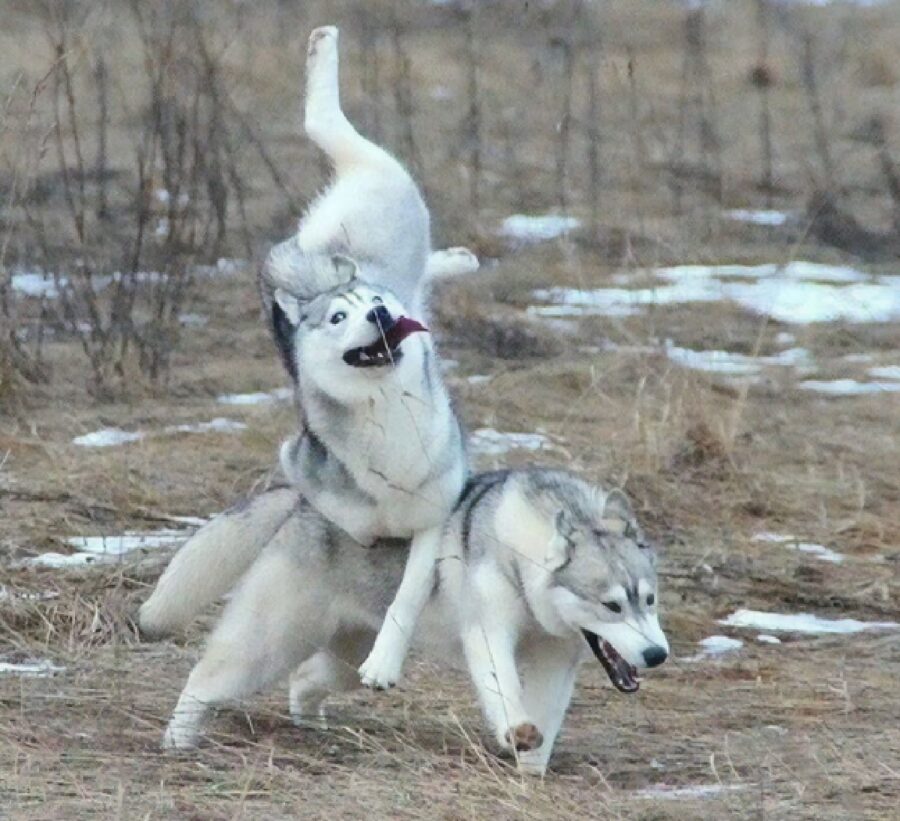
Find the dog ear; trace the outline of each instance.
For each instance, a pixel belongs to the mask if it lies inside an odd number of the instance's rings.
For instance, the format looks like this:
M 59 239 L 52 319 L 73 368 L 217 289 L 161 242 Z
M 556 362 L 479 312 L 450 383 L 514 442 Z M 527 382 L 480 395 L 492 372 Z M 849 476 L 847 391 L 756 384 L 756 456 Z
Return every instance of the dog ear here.
M 605 531 L 619 535 L 628 535 L 635 518 L 633 508 L 629 499 L 623 491 L 617 488 L 612 490 L 606 495 L 603 506 L 601 524 Z
M 561 508 L 555 515 L 553 531 L 545 557 L 545 565 L 552 570 L 560 570 L 570 562 L 575 543 L 576 530 L 568 513 Z
M 289 323 L 295 328 L 300 324 L 301 318 L 301 312 L 299 300 L 288 292 L 280 288 L 276 288 L 272 294 L 273 308 L 277 305 Z
M 271 305 L 270 321 L 274 338 L 281 360 L 292 379 L 296 384 L 298 378 L 296 362 L 294 356 L 296 328 L 299 320 L 299 305 L 296 300 L 289 296 L 285 299 L 278 299 L 279 290 L 275 291 Z
M 347 284 L 357 277 L 359 272 L 357 263 L 349 257 L 342 254 L 332 254 L 331 259 L 336 275 L 336 285 L 343 285 Z

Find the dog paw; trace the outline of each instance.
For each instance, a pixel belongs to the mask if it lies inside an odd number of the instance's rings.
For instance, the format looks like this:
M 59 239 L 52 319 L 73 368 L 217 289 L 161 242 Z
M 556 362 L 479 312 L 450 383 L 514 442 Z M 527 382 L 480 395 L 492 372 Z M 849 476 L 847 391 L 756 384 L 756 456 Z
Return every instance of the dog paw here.
M 198 738 L 196 731 L 178 727 L 170 724 L 167 728 L 163 737 L 162 744 L 162 749 L 173 751 L 196 749 Z
M 534 724 L 526 722 L 509 729 L 506 734 L 506 740 L 509 746 L 520 752 L 535 750 L 543 744 L 543 737 L 541 733 Z
M 311 59 L 317 56 L 329 42 L 333 43 L 333 47 L 336 49 L 338 34 L 338 29 L 334 26 L 323 26 L 312 30 L 309 36 L 307 56 Z
M 362 685 L 377 690 L 386 690 L 394 687 L 399 679 L 402 667 L 403 657 L 392 653 L 380 652 L 377 645 L 359 669 Z

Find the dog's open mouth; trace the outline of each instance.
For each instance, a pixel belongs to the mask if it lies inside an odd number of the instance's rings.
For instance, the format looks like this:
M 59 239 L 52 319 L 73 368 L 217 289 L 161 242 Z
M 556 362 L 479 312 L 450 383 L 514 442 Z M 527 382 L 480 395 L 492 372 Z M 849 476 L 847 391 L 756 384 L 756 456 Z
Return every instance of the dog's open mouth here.
M 416 332 L 427 332 L 427 328 L 417 321 L 401 315 L 386 329 L 379 326 L 380 336 L 375 342 L 367 346 L 350 349 L 344 352 L 343 359 L 346 364 L 355 367 L 381 367 L 391 364 L 396 364 L 402 356 L 399 346 L 407 337 Z
M 626 693 L 633 693 L 639 690 L 639 682 L 636 669 L 623 658 L 610 643 L 588 630 L 582 629 L 582 633 L 595 656 L 601 663 L 614 686 L 620 691 Z

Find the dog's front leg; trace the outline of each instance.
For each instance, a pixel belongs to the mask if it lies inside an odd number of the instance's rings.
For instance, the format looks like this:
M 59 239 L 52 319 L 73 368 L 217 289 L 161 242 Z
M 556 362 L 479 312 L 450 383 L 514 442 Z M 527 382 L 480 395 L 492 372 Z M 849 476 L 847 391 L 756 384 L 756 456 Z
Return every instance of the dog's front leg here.
M 582 656 L 581 640 L 568 641 L 555 636 L 549 636 L 524 642 L 521 652 L 524 671 L 524 701 L 526 708 L 543 733 L 543 743 L 535 749 L 520 753 L 518 757 L 518 768 L 520 772 L 541 776 L 545 773 L 553 747 L 571 698 L 575 680 Z
M 440 526 L 415 533 L 402 579 L 394 599 L 389 607 L 370 654 L 359 670 L 363 685 L 377 689 L 387 689 L 397 684 L 417 621 L 432 591 L 435 568 L 443 528 Z

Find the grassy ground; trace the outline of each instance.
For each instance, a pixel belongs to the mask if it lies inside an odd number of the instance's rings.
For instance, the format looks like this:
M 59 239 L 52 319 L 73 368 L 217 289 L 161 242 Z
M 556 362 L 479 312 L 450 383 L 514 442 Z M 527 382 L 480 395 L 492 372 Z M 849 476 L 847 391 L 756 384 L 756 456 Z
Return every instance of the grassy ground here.
M 552 448 L 479 461 L 479 467 L 534 461 L 567 466 L 590 478 L 627 487 L 648 529 L 662 545 L 661 611 L 675 654 L 631 699 L 612 691 L 600 669 L 586 666 L 546 781 L 521 780 L 488 740 L 464 675 L 417 658 L 398 692 L 350 695 L 335 702 L 327 732 L 293 728 L 281 690 L 216 717 L 210 743 L 194 755 L 161 755 L 158 745 L 163 726 L 202 643 L 209 617 L 182 640 L 153 644 L 137 642 L 130 618 L 155 581 L 166 556 L 148 551 L 112 566 L 62 571 L 23 567 L 20 560 L 43 551 L 67 552 L 66 537 L 172 525 L 168 516 L 210 516 L 268 479 L 277 445 L 295 423 L 289 406 L 230 407 L 216 403 L 217 394 L 274 389 L 285 381 L 259 317 L 251 263 L 232 278 L 198 281 L 184 309 L 209 317 L 207 325 L 183 331 L 165 388 L 135 381 L 101 402 L 88 393 L 85 359 L 76 340 L 61 331 L 46 344 L 50 381 L 21 388 L 0 419 L 0 577 L 10 595 L 0 598 L 1 661 L 48 658 L 65 670 L 47 678 L 0 676 L 0 815 L 16 818 L 546 818 L 891 818 L 900 802 L 897 633 L 870 632 L 848 637 L 783 636 L 779 646 L 715 623 L 739 607 L 900 622 L 900 453 L 897 394 L 831 400 L 796 388 L 797 374 L 773 367 L 750 390 L 678 367 L 664 356 L 659 339 L 691 348 L 775 353 L 777 332 L 791 330 L 812 356 L 816 378 L 858 376 L 874 364 L 896 364 L 897 325 L 779 326 L 724 304 L 656 308 L 639 317 L 574 319 L 566 329 L 525 316 L 531 289 L 555 283 L 598 287 L 657 263 L 813 260 L 865 265 L 869 272 L 892 272 L 896 259 L 834 247 L 816 237 L 811 218 L 781 229 L 763 229 L 724 220 L 723 208 L 773 204 L 806 215 L 807 197 L 824 183 L 797 56 L 805 31 L 814 35 L 833 163 L 833 187 L 867 230 L 888 234 L 893 214 L 875 148 L 857 135 L 877 115 L 897 153 L 896 111 L 900 6 L 858 12 L 844 7 L 772 14 L 770 58 L 777 186 L 761 190 L 755 90 L 747 80 L 759 47 L 753 3 L 732 3 L 707 21 L 723 172 L 721 199 L 702 182 L 716 158 L 702 153 L 688 112 L 684 158 L 673 160 L 679 130 L 684 13 L 676 4 L 616 2 L 602 14 L 600 222 L 590 227 L 590 185 L 586 175 L 584 52 L 579 52 L 572 90 L 576 116 L 564 200 L 556 191 L 561 69 L 549 36 L 576 30 L 565 6 L 503 4 L 480 17 L 476 39 L 483 45 L 480 203 L 470 203 L 471 151 L 462 125 L 468 108 L 463 24 L 448 12 L 409 5 L 405 37 L 416 100 L 413 132 L 440 244 L 467 242 L 493 261 L 475 279 L 446 286 L 436 297 L 436 330 L 462 414 L 470 427 L 546 433 Z M 296 134 L 295 108 L 304 34 L 313 24 L 338 20 L 346 33 L 348 107 L 402 154 L 408 146 L 399 119 L 389 27 L 379 34 L 381 121 L 363 85 L 360 8 L 322 7 L 209 22 L 222 41 L 230 89 L 258 127 L 298 202 L 321 181 L 318 163 Z M 568 240 L 513 251 L 493 233 L 502 216 L 563 205 L 587 226 Z M 220 416 L 247 422 L 244 433 L 159 436 L 111 449 L 77 449 L 71 438 L 106 426 L 150 431 Z M 40 73 L 48 58 L 39 27 L 25 4 L 11 4 L 11 24 L 2 31 L 3 71 Z M 253 241 L 261 248 L 295 217 L 261 172 L 246 191 Z M 762 530 L 790 533 L 846 554 L 841 565 L 751 538 Z M 699 639 L 723 631 L 746 640 L 738 654 L 693 662 Z M 110 164 L 127 168 L 129 119 L 116 118 Z M 28 263 L 34 240 L 24 219 L 8 246 L 14 262 Z M 139 78 L 140 59 L 122 48 L 122 77 Z M 700 795 L 653 791 L 698 785 L 723 788 Z M 225 252 L 243 256 L 241 243 L 230 234 Z M 61 206 L 57 194 L 43 205 L 48 219 Z M 629 85 L 628 55 L 634 56 L 636 100 Z M 847 354 L 870 354 L 872 362 L 847 361 Z M 114 12 L 112 31 L 130 31 Z M 25 136 L 4 131 L 5 147 Z

